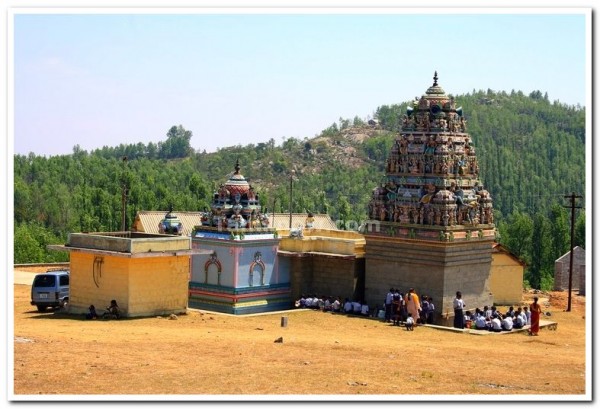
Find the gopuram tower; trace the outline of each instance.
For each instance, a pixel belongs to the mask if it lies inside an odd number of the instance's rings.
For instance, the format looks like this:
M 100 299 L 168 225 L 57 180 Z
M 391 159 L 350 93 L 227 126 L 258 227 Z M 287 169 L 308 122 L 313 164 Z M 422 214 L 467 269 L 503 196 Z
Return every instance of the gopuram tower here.
M 371 302 L 382 303 L 390 286 L 404 292 L 413 287 L 419 296 L 426 295 L 432 297 L 436 310 L 435 323 L 450 324 L 454 314 L 452 304 L 456 291 L 461 291 L 468 310 L 493 304 L 493 295 L 489 290 L 492 244 L 495 238 L 492 199 L 478 179 L 479 167 L 472 140 L 467 132 L 466 121 L 461 107 L 457 108 L 454 98 L 448 96 L 439 84 L 436 71 L 433 84 L 420 99 L 416 99 L 404 115 L 401 129 L 391 149 L 386 165 L 385 179 L 373 192 L 369 205 L 370 222 L 365 229 L 366 247 L 365 298 Z

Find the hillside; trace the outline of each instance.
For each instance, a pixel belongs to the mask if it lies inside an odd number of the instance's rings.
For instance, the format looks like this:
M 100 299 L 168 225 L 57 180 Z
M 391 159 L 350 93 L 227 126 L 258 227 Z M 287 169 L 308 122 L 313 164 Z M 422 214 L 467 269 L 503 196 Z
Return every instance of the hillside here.
M 73 154 L 50 157 L 14 155 L 14 191 L 15 251 L 16 262 L 60 261 L 61 254 L 47 254 L 46 244 L 62 242 L 70 231 L 113 231 L 121 229 L 123 194 L 127 194 L 126 219 L 129 225 L 139 210 L 165 210 L 172 206 L 174 210 L 197 211 L 209 206 L 213 194 L 233 170 L 237 159 L 241 166 L 241 172 L 256 189 L 262 206 L 272 212 L 326 212 L 335 220 L 355 221 L 355 227 L 367 218 L 367 206 L 372 190 L 383 180 L 385 163 L 408 103 L 378 106 L 375 113 L 376 124 L 370 125 L 356 116 L 353 120 L 341 118 L 312 138 L 287 138 L 278 146 L 273 139 L 262 143 L 232 146 L 210 153 L 193 151 L 190 141 L 194 133 L 180 125 L 170 128 L 165 142 L 107 147 L 88 152 L 74 146 Z M 553 260 L 565 252 L 569 244 L 565 195 L 574 192 L 583 196 L 582 204 L 586 196 L 585 153 L 586 149 L 585 108 L 550 101 L 538 90 L 527 96 L 520 92 L 495 92 L 488 90 L 454 97 L 462 107 L 480 164 L 480 179 L 494 200 L 494 219 L 502 232 L 502 240 L 517 255 L 528 261 L 542 257 L 545 261 L 539 265 L 549 276 Z M 538 239 L 550 237 L 554 242 L 546 245 L 552 248 L 531 256 L 533 231 L 544 232 Z M 584 246 L 585 230 L 585 213 L 579 212 L 576 244 Z M 517 247 L 511 244 L 511 237 L 525 237 Z M 290 177 L 293 173 L 293 199 L 290 207 Z M 195 135 L 204 139 L 211 135 Z

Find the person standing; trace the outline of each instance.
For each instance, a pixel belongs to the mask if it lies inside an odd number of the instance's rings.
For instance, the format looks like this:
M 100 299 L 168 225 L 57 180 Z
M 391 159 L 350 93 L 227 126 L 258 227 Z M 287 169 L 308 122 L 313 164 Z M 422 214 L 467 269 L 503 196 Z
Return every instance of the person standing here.
M 454 316 L 454 328 L 464 329 L 465 324 L 464 323 L 464 315 L 463 310 L 466 305 L 462 299 L 462 295 L 460 291 L 457 291 L 455 299 L 453 300 Z
M 426 323 L 426 319 L 427 313 L 429 309 L 429 305 L 428 296 L 424 294 L 421 298 L 421 305 L 420 320 L 420 324 L 424 324 Z
M 405 298 L 406 306 L 408 314 L 412 316 L 414 321 L 415 318 L 420 316 L 421 307 L 418 295 L 415 293 L 413 288 L 410 288 Z M 415 324 L 416 326 L 416 321 Z
M 394 291 L 393 287 L 392 289 L 391 287 L 386 295 L 385 302 L 385 321 L 386 323 L 391 321 L 392 311 L 392 304 Z
M 530 304 L 531 321 L 530 334 L 531 335 L 537 336 L 539 331 L 540 316 L 542 312 L 541 307 L 538 303 L 538 298 L 537 296 L 533 298 L 534 302 Z
M 434 320 L 434 316 L 435 308 L 432 297 L 428 297 L 428 309 L 426 317 L 426 323 L 429 324 L 433 324 Z

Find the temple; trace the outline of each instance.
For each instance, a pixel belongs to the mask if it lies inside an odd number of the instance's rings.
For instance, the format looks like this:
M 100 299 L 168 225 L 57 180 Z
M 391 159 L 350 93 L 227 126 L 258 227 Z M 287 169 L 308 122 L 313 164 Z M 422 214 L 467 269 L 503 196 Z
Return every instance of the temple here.
M 361 232 L 339 230 L 329 216 L 309 213 L 269 215 L 262 210 L 257 193 L 242 174 L 239 162 L 235 162 L 234 171 L 213 195 L 210 207 L 201 212 L 139 212 L 130 232 L 71 234 L 68 244 L 54 249 L 71 252 L 72 292 L 73 311 L 83 311 L 89 304 L 116 297 L 129 316 L 145 316 L 160 313 L 180 313 L 188 307 L 232 314 L 262 313 L 289 309 L 301 294 L 340 295 L 374 306 L 383 304 L 388 288 L 413 288 L 417 294 L 431 296 L 436 306 L 435 324 L 448 325 L 453 317 L 452 299 L 461 290 L 467 309 L 494 304 L 494 288 L 500 300 L 507 302 L 521 299 L 522 264 L 510 272 L 511 282 L 517 283 L 514 289 L 506 286 L 507 268 L 492 273 L 492 261 L 500 254 L 494 244 L 496 231 L 493 218 L 493 201 L 479 179 L 479 164 L 462 109 L 439 85 L 436 71 L 432 84 L 421 98 L 409 105 L 386 162 L 384 181 L 373 189 L 368 207 L 369 221 Z
M 401 283 L 405 288 L 414 287 L 417 293 L 432 296 L 446 319 L 453 315 L 452 300 L 456 292 L 461 290 L 467 305 L 492 305 L 492 297 L 489 288 L 492 243 L 495 238 L 492 198 L 478 179 L 479 167 L 474 145 L 467 131 L 467 124 L 461 107 L 457 107 L 454 98 L 448 96 L 439 84 L 436 71 L 433 83 L 422 97 L 413 101 L 403 118 L 401 129 L 390 151 L 386 164 L 385 181 L 374 189 L 368 207 L 370 221 L 365 228 L 366 249 L 365 294 L 368 299 L 384 299 L 386 290 Z
M 192 248 L 201 250 L 205 253 L 192 256 L 188 307 L 235 314 L 245 314 L 287 309 L 291 303 L 290 282 L 289 274 L 280 271 L 277 267 L 277 256 L 279 241 L 277 231 L 269 227 L 269 215 L 262 213 L 257 193 L 240 172 L 240 164 L 236 161 L 234 174 L 214 194 L 210 209 L 201 214 L 201 223 L 194 228 L 191 234 Z

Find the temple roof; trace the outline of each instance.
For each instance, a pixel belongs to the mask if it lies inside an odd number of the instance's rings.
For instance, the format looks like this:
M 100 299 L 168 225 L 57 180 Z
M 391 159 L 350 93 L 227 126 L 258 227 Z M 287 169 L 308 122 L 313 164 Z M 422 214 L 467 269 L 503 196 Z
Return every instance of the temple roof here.
M 437 71 L 435 71 L 434 78 L 433 76 L 434 81 L 433 85 L 427 89 L 426 94 L 424 95 L 426 98 L 430 97 L 434 97 L 437 99 L 441 97 L 447 97 L 443 88 L 439 85 L 438 86 L 437 79 L 438 81 Z
M 162 211 L 141 211 L 137 213 L 131 231 L 155 234 L 160 234 L 158 225 L 164 218 L 167 211 Z M 177 211 L 176 214 L 183 225 L 182 236 L 190 236 L 194 227 L 200 225 L 203 212 Z M 274 214 L 269 214 L 270 227 L 280 230 L 285 230 L 289 229 L 289 213 L 276 213 Z M 338 230 L 333 220 L 326 214 L 313 214 L 314 221 L 313 225 L 315 229 L 334 230 Z M 304 225 L 309 214 L 303 213 L 292 213 L 292 228 L 297 228 Z

